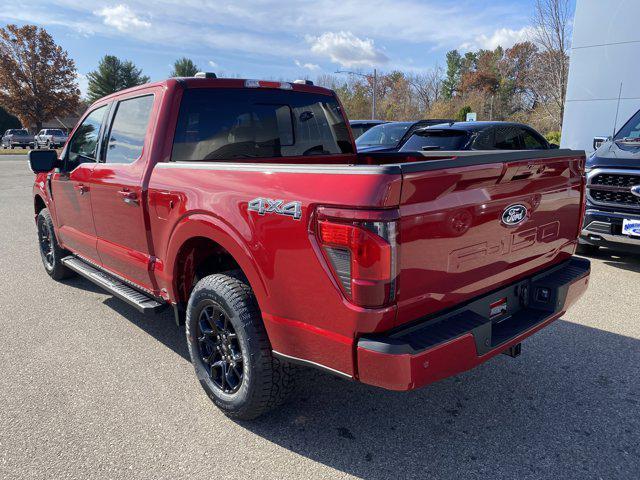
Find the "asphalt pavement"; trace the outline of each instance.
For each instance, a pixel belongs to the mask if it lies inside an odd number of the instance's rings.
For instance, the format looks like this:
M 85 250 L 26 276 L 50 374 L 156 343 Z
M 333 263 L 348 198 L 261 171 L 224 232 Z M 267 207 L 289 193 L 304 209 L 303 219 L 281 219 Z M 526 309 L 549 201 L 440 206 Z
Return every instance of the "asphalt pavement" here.
M 389 392 L 312 371 L 302 371 L 297 391 L 288 405 L 252 423 L 230 421 L 214 407 L 196 381 L 188 357 L 183 328 L 176 328 L 169 313 L 146 317 L 81 278 L 56 283 L 46 275 L 38 254 L 31 193 L 33 178 L 24 157 L 1 156 L 0 169 L 0 479 L 75 478 L 252 478 L 287 479 L 365 478 L 546 479 L 639 479 L 640 473 L 640 258 L 602 252 L 592 260 L 592 280 L 587 295 L 563 318 L 524 342 L 520 358 L 498 357 L 476 369 L 411 393 Z

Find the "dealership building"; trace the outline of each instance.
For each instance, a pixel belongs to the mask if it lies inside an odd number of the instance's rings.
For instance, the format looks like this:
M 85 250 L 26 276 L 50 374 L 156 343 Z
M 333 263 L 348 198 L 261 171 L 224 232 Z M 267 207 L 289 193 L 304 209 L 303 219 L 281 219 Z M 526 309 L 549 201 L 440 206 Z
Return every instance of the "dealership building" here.
M 640 17 L 640 0 L 577 0 L 573 34 L 572 46 L 561 143 L 561 147 L 593 151 L 593 137 L 598 136 L 608 136 L 621 127 L 640 107 L 640 30 L 638 24 Z

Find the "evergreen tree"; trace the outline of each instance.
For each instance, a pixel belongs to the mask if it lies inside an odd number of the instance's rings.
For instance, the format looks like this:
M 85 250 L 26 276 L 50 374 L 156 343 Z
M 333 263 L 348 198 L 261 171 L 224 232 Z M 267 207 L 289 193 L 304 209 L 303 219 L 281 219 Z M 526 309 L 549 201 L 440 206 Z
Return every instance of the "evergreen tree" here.
M 173 70 L 170 74 L 170 77 L 193 77 L 199 70 L 198 66 L 194 64 L 192 60 L 186 57 L 183 57 L 175 61 L 174 65 Z
M 142 74 L 142 70 L 136 67 L 134 63 L 130 61 L 120 59 L 111 55 L 105 55 L 100 61 L 97 69 L 87 75 L 88 79 L 88 99 L 92 102 L 112 93 L 128 88 L 149 82 L 149 77 Z
M 443 82 L 442 89 L 443 95 L 445 99 L 451 99 L 454 95 L 458 87 L 460 79 L 462 63 L 462 58 L 460 54 L 457 50 L 453 50 L 446 53 L 447 68 L 446 77 Z

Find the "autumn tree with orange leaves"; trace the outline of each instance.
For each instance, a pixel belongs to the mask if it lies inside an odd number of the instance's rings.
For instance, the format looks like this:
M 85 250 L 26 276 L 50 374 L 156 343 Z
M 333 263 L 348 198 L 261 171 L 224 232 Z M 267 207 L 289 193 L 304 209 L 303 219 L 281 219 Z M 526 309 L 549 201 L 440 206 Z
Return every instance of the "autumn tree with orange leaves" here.
M 21 26 L 9 25 L 0 29 L 0 106 L 19 118 L 24 127 L 33 127 L 37 130 L 41 129 L 43 122 L 58 116 L 73 114 L 78 107 L 80 98 L 80 92 L 77 84 L 75 63 L 61 47 L 55 43 L 50 34 L 45 30 L 32 25 Z

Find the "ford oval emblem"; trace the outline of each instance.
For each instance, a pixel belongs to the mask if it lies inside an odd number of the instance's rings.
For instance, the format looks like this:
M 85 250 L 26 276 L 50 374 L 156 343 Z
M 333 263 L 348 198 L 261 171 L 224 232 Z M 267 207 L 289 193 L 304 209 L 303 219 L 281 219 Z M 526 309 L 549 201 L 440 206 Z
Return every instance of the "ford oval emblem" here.
M 634 196 L 639 197 L 640 197 L 640 185 L 636 185 L 631 187 L 631 192 Z
M 508 206 L 503 212 L 502 217 L 502 223 L 508 226 L 514 226 L 519 224 L 523 222 L 527 217 L 527 209 L 524 205 L 520 204 Z

